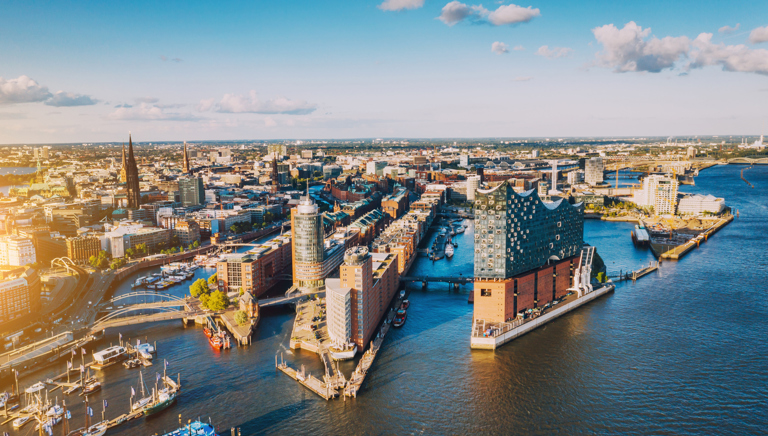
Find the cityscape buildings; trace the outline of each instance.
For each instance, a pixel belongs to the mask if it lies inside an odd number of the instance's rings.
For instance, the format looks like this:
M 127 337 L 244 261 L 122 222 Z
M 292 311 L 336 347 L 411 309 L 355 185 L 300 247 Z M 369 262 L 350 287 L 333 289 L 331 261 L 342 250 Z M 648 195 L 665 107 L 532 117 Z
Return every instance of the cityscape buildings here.
M 602 157 L 593 157 L 585 161 L 584 181 L 591 186 L 602 184 L 604 179 L 604 165 Z
M 32 240 L 27 238 L 11 235 L 0 237 L 0 265 L 17 266 L 23 266 L 36 263 L 36 250 Z
M 677 205 L 678 188 L 679 184 L 678 179 L 656 174 L 651 174 L 644 178 L 642 184 L 642 188 L 634 192 L 632 201 L 639 206 L 644 207 L 652 207 L 657 215 L 666 215 L 675 214 Z
M 182 206 L 186 207 L 202 205 L 205 201 L 205 188 L 202 179 L 198 177 L 185 177 L 178 180 L 180 194 Z

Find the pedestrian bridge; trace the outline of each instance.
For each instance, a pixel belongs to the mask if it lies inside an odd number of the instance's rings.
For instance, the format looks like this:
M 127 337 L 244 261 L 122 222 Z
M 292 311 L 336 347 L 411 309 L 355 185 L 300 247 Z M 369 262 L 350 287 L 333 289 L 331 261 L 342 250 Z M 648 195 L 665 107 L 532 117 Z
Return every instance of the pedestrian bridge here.
M 118 296 L 101 305 L 108 313 L 93 324 L 91 331 L 96 332 L 109 328 L 146 323 L 188 318 L 198 314 L 198 310 L 184 298 L 162 293 L 158 293 L 147 291 L 139 291 Z

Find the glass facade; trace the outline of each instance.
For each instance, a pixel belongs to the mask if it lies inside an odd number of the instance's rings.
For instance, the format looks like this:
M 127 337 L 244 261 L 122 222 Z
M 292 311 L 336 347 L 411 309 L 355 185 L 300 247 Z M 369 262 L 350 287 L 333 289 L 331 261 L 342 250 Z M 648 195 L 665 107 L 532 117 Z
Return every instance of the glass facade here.
M 572 205 L 563 199 L 549 204 L 542 201 L 534 189 L 518 195 L 506 181 L 491 190 L 478 190 L 475 205 L 475 235 L 474 274 L 476 278 L 505 279 L 542 266 L 552 259 L 558 260 L 577 255 L 583 244 L 583 208 L 582 204 Z

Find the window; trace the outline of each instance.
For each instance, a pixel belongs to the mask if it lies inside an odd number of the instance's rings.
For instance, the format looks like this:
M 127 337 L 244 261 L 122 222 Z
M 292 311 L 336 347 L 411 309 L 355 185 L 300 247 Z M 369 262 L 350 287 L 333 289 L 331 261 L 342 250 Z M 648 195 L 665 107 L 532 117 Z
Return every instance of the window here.
M 481 296 L 484 297 L 488 297 L 492 296 L 492 292 L 491 289 L 481 289 Z

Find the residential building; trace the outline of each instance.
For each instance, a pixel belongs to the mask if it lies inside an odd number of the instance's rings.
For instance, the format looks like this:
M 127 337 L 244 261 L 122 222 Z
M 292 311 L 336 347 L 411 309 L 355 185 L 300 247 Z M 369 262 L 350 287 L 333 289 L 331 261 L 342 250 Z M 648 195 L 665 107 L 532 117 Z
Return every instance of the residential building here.
M 481 177 L 476 175 L 467 177 L 466 183 L 466 197 L 467 201 L 475 201 L 477 189 L 480 187 Z
M 88 262 L 91 256 L 97 256 L 101 250 L 101 243 L 98 237 L 88 235 L 78 236 L 79 237 L 69 238 L 66 240 L 67 252 L 67 256 L 73 261 L 77 263 L 84 264 Z
M 676 211 L 679 181 L 675 178 L 656 174 L 651 174 L 643 179 L 642 188 L 634 191 L 633 198 L 633 202 L 640 207 L 652 207 L 656 215 L 674 215 Z
M 39 311 L 41 306 L 40 293 L 41 295 L 41 284 L 37 270 L 29 267 L 6 269 L 0 272 L 0 325 L 22 316 Z
M 554 299 L 565 295 L 572 282 L 573 262 L 578 260 L 583 243 L 583 208 L 582 204 L 572 205 L 562 199 L 550 203 L 542 201 L 536 191 L 531 190 L 518 195 L 506 181 L 489 190 L 479 190 L 475 204 L 476 217 L 475 221 L 474 290 L 475 296 L 474 319 L 496 322 L 504 322 L 517 316 L 520 312 L 545 305 Z
M 381 201 L 381 208 L 384 212 L 392 217 L 392 219 L 397 219 L 407 211 L 409 203 L 409 191 L 403 187 L 396 187 L 393 194 L 383 197 Z
M 179 243 L 184 247 L 188 247 L 188 246 L 201 241 L 200 226 L 195 221 L 189 220 L 177 220 L 172 227 L 173 231 L 173 235 L 179 237 Z
M 604 180 L 604 163 L 602 157 L 594 157 L 585 161 L 585 173 L 584 178 L 585 182 L 591 186 L 602 184 Z
M 397 254 L 377 253 L 369 253 L 367 248 L 359 246 L 347 250 L 344 257 L 344 262 L 340 267 L 340 278 L 330 278 L 326 280 L 326 289 L 331 298 L 326 298 L 329 335 L 335 343 L 355 343 L 361 351 L 373 336 L 380 321 L 387 311 L 399 285 L 399 276 L 397 269 Z
M 388 165 L 386 161 L 370 161 L 372 162 L 367 162 L 366 167 L 366 174 L 373 175 L 382 176 L 384 168 Z
M 11 266 L 23 266 L 36 263 L 36 252 L 34 244 L 31 239 L 10 235 L 8 236 L 0 237 L 0 265 Z
M 280 235 L 245 253 L 225 255 L 223 261 L 217 262 L 217 276 L 220 289 L 225 289 L 230 292 L 235 292 L 241 290 L 250 293 L 255 297 L 259 297 L 275 284 L 286 277 L 290 272 L 292 245 L 290 235 Z

